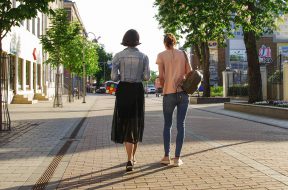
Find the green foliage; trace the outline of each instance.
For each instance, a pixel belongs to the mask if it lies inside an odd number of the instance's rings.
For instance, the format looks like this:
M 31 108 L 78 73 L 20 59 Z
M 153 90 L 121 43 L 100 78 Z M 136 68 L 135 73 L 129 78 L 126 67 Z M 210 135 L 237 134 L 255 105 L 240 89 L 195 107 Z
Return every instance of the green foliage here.
M 228 88 L 228 96 L 248 96 L 248 85 L 235 85 L 233 86 Z
M 175 34 L 182 35 L 186 36 L 186 46 L 191 47 L 191 45 L 199 45 L 203 42 L 214 41 L 218 41 L 219 44 L 225 44 L 226 37 L 232 36 L 231 22 L 231 14 L 232 4 L 230 0 L 219 0 L 221 1 L 209 0 L 202 1 L 196 0 L 192 0 L 188 1 L 182 0 L 156 0 L 154 4 L 158 9 L 158 13 L 155 18 L 158 20 L 161 27 L 163 28 L 165 32 L 170 32 Z
M 101 83 L 105 82 L 104 79 L 104 77 L 106 81 L 109 80 L 110 80 L 111 70 L 108 66 L 107 62 L 112 60 L 112 54 L 107 52 L 106 51 L 104 45 L 99 45 L 97 49 L 97 53 L 99 57 L 99 69 L 95 72 L 94 73 L 95 78 L 96 76 L 97 84 L 97 88 L 99 88 Z M 104 75 L 104 70 L 105 72 L 105 78 Z
M 164 31 L 173 33 L 178 36 L 185 36 L 186 43 L 185 41 L 184 47 L 189 47 L 193 46 L 194 53 L 196 54 L 203 69 L 203 85 L 204 87 L 203 96 L 208 97 L 210 96 L 210 84 L 209 86 L 210 77 L 209 73 L 210 57 L 208 42 L 211 41 L 217 41 L 220 46 L 224 46 L 226 39 L 233 35 L 231 24 L 232 17 L 230 16 L 233 5 L 230 0 L 221 0 L 217 1 L 213 0 L 207 0 L 203 1 L 195 0 L 156 0 L 154 4 L 158 9 L 158 13 L 156 17 Z
M 70 26 L 70 24 L 68 20 L 67 19 L 67 14 L 65 10 L 63 9 L 59 9 L 55 11 L 55 15 L 51 18 L 51 26 L 48 30 L 45 35 L 41 37 L 41 42 L 43 46 L 44 51 L 49 53 L 49 57 L 47 61 L 45 63 L 49 64 L 55 67 L 57 67 L 62 64 L 66 64 L 65 59 L 67 51 L 67 47 L 71 45 L 71 44 L 75 38 L 75 36 L 79 35 L 80 29 L 79 27 Z
M 90 76 L 99 70 L 98 63 L 98 55 L 97 53 L 98 45 L 92 42 L 89 41 L 85 43 L 85 49 L 84 47 L 85 52 L 85 56 L 86 70 L 86 75 L 89 76 Z
M 12 26 L 19 26 L 21 22 L 22 21 L 26 19 L 30 19 L 36 16 L 38 11 L 45 13 L 52 13 L 53 11 L 49 9 L 49 4 L 50 2 L 54 2 L 56 0 L 16 0 L 16 2 L 21 2 L 21 3 L 18 7 L 14 8 L 11 0 L 1 0 L 0 5 L 0 36 L 1 41 L 10 30 L 11 30 Z
M 63 56 L 63 64 L 67 70 L 68 69 L 70 72 L 74 73 L 81 74 L 83 69 L 83 36 L 82 36 L 79 34 L 78 34 L 68 43 L 63 47 L 64 55 L 66 56 Z M 79 23 L 71 23 L 68 28 L 68 30 L 73 30 L 74 27 L 79 27 L 79 25 Z M 79 32 L 80 32 L 80 28 L 79 28 Z
M 268 82 L 273 83 L 281 83 L 283 78 L 283 71 L 281 71 L 281 74 L 279 70 L 278 70 L 276 71 L 272 74 L 272 75 L 268 77 Z
M 157 75 L 156 71 L 151 71 L 150 76 L 150 78 L 149 83 L 150 83 L 154 84 L 157 77 Z
M 63 62 L 64 67 L 70 71 L 70 72 L 75 73 L 80 77 L 83 73 L 83 61 L 85 62 L 86 70 L 86 74 L 89 76 L 95 73 L 99 69 L 98 66 L 98 58 L 97 51 L 98 45 L 89 41 L 80 34 L 81 28 L 80 29 L 80 24 L 76 22 L 73 22 L 69 24 L 68 29 L 68 33 L 71 34 L 71 33 L 76 35 L 68 41 L 70 42 L 66 44 L 63 48 L 64 51 Z M 83 60 L 83 55 L 84 57 L 85 60 Z
M 213 97 L 217 96 L 221 96 L 222 98 L 223 94 L 223 87 L 221 86 L 214 86 L 210 88 L 211 90 L 210 89 L 211 93 L 212 98 Z
M 287 0 L 273 0 L 269 1 L 263 0 L 249 0 L 251 1 L 243 0 L 234 1 L 233 9 L 234 15 L 234 21 L 236 25 L 243 28 L 243 32 L 250 32 L 254 33 L 256 37 L 259 37 L 266 33 L 272 33 L 277 27 L 277 19 L 288 11 Z

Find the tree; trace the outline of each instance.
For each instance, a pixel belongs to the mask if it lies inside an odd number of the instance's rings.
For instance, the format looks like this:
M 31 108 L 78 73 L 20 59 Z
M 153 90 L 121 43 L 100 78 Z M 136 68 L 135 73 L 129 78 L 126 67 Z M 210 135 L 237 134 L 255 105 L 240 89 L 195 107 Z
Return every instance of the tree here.
M 97 51 L 99 58 L 99 70 L 98 70 L 94 73 L 96 80 L 96 84 L 97 88 L 99 88 L 101 84 L 101 82 L 105 82 L 104 79 L 105 78 L 105 80 L 109 80 L 110 79 L 111 69 L 109 69 L 108 65 L 108 61 L 111 61 L 113 56 L 112 55 L 111 53 L 106 52 L 104 45 L 100 45 L 97 50 Z M 104 76 L 105 73 L 105 77 Z
M 259 37 L 266 33 L 270 33 L 277 28 L 276 23 L 277 18 L 284 14 L 288 12 L 287 0 L 275 0 L 271 1 L 263 0 L 239 0 L 233 1 L 234 5 L 234 9 L 233 12 L 235 13 L 234 20 L 235 24 L 242 27 L 244 35 L 244 42 L 246 47 L 248 63 L 248 90 L 249 98 L 248 102 L 253 103 L 262 100 L 262 89 L 260 68 L 258 55 L 256 47 L 256 42 Z
M 68 29 L 69 31 L 78 30 L 80 34 L 75 35 L 73 39 L 63 48 L 64 51 L 63 64 L 70 74 L 69 76 L 69 80 L 68 99 L 69 102 L 72 102 L 72 97 L 73 91 L 72 86 L 73 88 L 73 83 L 72 79 L 74 78 L 74 74 L 79 72 L 77 71 L 80 70 L 79 73 L 83 72 L 82 71 L 83 65 L 83 37 L 80 33 L 81 30 L 78 22 L 72 22 L 71 24 L 70 22 Z
M 11 29 L 14 26 L 20 26 L 21 21 L 25 20 L 26 19 L 30 19 L 37 16 L 37 12 L 39 11 L 45 13 L 50 13 L 53 11 L 49 9 L 49 4 L 50 2 L 54 2 L 56 0 L 16 0 L 16 2 L 20 2 L 20 5 L 16 7 L 12 4 L 11 0 L 1 0 L 0 5 L 0 65 L 1 63 L 0 69 L 3 65 L 1 59 L 3 55 L 2 45 L 2 41 L 7 34 Z M 0 106 L 0 130 L 2 130 L 2 116 L 3 118 L 2 111 L 2 106 Z M 2 90 L 4 86 L 1 79 L 0 84 L 0 100 L 2 100 Z M 8 113 L 8 108 L 6 109 L 7 113 Z M 1 76 L 3 72 L 0 72 Z M 10 116 L 9 119 L 10 121 Z
M 60 77 L 60 65 L 64 65 L 67 52 L 65 48 L 71 44 L 75 38 L 75 36 L 79 35 L 79 27 L 70 27 L 69 21 L 67 19 L 67 12 L 63 9 L 56 9 L 55 14 L 51 19 L 51 26 L 48 30 L 45 35 L 41 37 L 41 42 L 43 46 L 44 51 L 49 53 L 49 58 L 45 63 L 49 64 L 53 67 L 57 69 L 55 85 L 55 90 L 54 107 L 58 107 L 62 106 L 62 100 L 60 94 L 61 89 L 59 89 Z
M 85 55 L 86 71 L 86 75 L 89 76 L 93 75 L 95 73 L 99 70 L 100 70 L 98 60 L 99 59 L 97 51 L 99 47 L 98 45 L 93 42 L 87 40 L 85 50 Z
M 149 83 L 153 83 L 154 84 L 157 77 L 157 72 L 155 71 L 151 71 Z
M 221 0 L 217 1 L 213 0 L 207 0 L 203 1 L 195 0 L 186 1 L 182 0 L 156 0 L 155 4 L 158 8 L 158 13 L 156 17 L 164 31 L 173 33 L 179 36 L 184 35 L 186 40 L 185 47 L 189 46 L 190 48 L 192 45 L 195 52 L 203 69 L 204 80 L 203 83 L 204 86 L 203 97 L 210 97 L 210 83 L 209 85 L 210 75 L 209 68 L 210 64 L 209 41 L 217 41 L 219 45 L 225 45 L 226 37 L 232 36 L 231 22 L 231 13 L 232 5 L 230 0 Z

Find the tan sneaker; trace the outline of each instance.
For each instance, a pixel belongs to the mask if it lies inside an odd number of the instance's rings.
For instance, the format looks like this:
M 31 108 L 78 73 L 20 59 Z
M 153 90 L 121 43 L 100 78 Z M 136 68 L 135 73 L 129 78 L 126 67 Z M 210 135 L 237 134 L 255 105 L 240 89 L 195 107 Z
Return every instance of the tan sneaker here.
M 164 165 L 168 165 L 172 163 L 171 162 L 170 158 L 164 157 L 165 158 L 161 158 L 163 159 L 159 162 Z
M 174 159 L 174 166 L 179 167 L 179 166 L 183 165 L 183 161 L 179 158 L 180 159 Z

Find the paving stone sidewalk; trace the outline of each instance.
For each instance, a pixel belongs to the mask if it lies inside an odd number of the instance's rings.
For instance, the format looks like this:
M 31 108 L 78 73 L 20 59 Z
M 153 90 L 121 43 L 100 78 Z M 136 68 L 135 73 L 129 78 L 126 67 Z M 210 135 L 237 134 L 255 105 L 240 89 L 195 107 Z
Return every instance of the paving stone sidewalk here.
M 162 166 L 159 162 L 163 155 L 162 128 L 163 130 L 162 98 L 146 97 L 146 113 L 144 138 L 137 153 L 137 163 L 134 171 L 130 173 L 125 173 L 126 155 L 123 145 L 117 144 L 110 141 L 110 133 L 114 102 L 114 96 L 94 96 L 90 99 L 98 99 L 90 110 L 82 127 L 68 152 L 61 161 L 49 184 L 47 189 L 143 189 L 151 190 L 167 189 L 215 189 L 219 190 L 248 189 L 266 190 L 271 189 L 288 189 L 288 162 L 287 158 L 288 146 L 288 130 L 265 124 L 246 120 L 217 113 L 221 108 L 216 109 L 215 105 L 206 106 L 199 109 L 199 106 L 189 106 L 186 123 L 186 138 L 182 153 L 184 165 L 180 167 Z M 39 166 L 43 166 L 44 160 L 49 161 L 45 156 L 49 155 L 47 148 L 40 160 L 38 155 L 30 155 L 31 170 L 25 183 L 11 180 L 15 184 L 7 184 L 6 188 L 0 183 L 4 189 L 30 189 L 45 168 L 39 170 Z M 9 157 L 5 160 L 0 152 L 0 172 L 3 167 L 3 162 L 11 166 L 13 161 L 8 163 L 12 157 L 9 151 Z M 175 148 L 176 129 L 174 125 L 172 131 L 172 156 Z M 57 145 L 52 143 L 58 139 L 58 145 L 60 136 L 48 138 L 50 150 Z M 17 157 L 14 162 L 20 162 L 24 167 L 26 158 Z M 57 130 L 50 126 L 49 131 Z M 11 151 L 15 151 L 15 147 L 11 147 Z M 61 122 L 66 116 L 56 122 Z M 10 147 L 5 145 L 6 151 Z M 22 151 L 23 156 L 27 155 Z M 38 169 L 39 173 L 34 173 Z M 44 126 L 41 130 L 45 130 Z M 38 164 L 38 168 L 34 166 Z
M 182 156 L 185 163 L 182 167 L 177 168 L 170 166 L 164 167 L 158 163 L 163 156 L 162 133 L 163 121 L 161 100 L 154 98 L 146 98 L 146 125 L 143 144 L 138 148 L 136 169 L 131 173 L 125 173 L 125 167 L 126 157 L 124 147 L 110 142 L 110 128 L 114 102 L 104 98 L 101 103 L 111 108 L 104 111 L 91 112 L 84 131 L 79 137 L 80 139 L 60 181 L 54 181 L 55 185 L 59 182 L 58 189 L 147 189 L 151 190 L 155 189 L 288 189 L 288 182 L 287 178 L 288 164 L 286 157 L 287 149 L 288 130 L 281 129 L 253 122 L 197 110 L 190 107 L 187 117 L 186 138 Z M 175 143 L 175 126 L 172 139 Z
M 53 108 L 53 101 L 41 102 L 31 105 L 25 105 L 13 104 L 9 105 L 9 109 L 12 123 L 12 130 L 9 132 L 1 132 L 0 149 L 0 189 L 18 189 L 25 184 L 34 173 L 42 174 L 45 169 L 44 162 L 52 159 L 56 151 L 63 143 L 63 139 L 67 133 L 72 130 L 75 126 L 85 115 L 95 99 L 88 98 L 88 104 L 82 104 L 80 99 L 72 103 L 68 103 L 63 99 L 64 108 Z

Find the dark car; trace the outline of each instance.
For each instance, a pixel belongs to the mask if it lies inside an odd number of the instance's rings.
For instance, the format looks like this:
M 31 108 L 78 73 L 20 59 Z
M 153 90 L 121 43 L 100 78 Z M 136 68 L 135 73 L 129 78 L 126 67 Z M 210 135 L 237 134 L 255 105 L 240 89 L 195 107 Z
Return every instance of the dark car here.
M 106 93 L 106 88 L 105 87 L 101 87 L 95 91 L 97 92 L 95 93 L 101 93 L 102 94 Z

